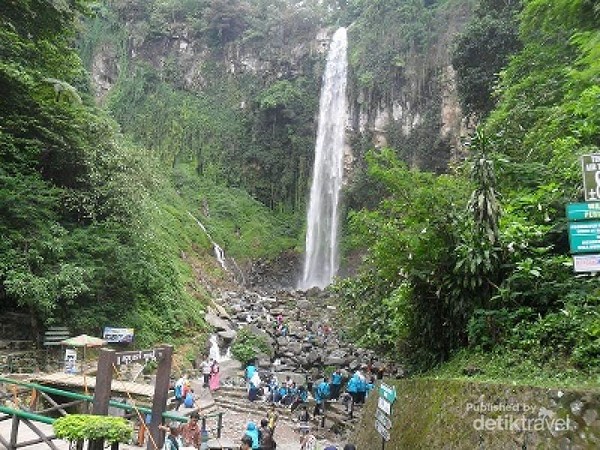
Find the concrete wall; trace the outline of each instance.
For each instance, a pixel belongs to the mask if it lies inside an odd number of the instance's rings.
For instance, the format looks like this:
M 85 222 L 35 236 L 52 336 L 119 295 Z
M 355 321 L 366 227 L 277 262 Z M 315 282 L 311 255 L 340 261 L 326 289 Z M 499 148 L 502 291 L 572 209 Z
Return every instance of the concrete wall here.
M 392 407 L 390 441 L 385 444 L 385 450 L 406 449 L 469 449 L 519 449 L 600 449 L 600 386 L 589 390 L 555 389 L 455 381 L 406 379 L 383 381 L 388 385 L 396 387 L 398 396 Z M 377 450 L 382 448 L 382 440 L 374 425 L 379 393 L 374 390 L 369 398 L 360 424 L 356 429 L 354 440 L 358 450 Z

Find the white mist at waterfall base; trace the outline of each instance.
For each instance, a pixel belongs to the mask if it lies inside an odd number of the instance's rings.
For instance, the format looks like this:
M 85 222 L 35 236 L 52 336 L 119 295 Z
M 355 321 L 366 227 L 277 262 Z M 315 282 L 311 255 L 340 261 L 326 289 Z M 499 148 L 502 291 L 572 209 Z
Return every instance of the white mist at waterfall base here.
M 334 34 L 330 45 L 325 72 L 323 77 L 320 100 L 318 125 L 314 164 L 307 217 L 306 247 L 302 281 L 299 282 L 299 289 L 307 289 L 315 286 L 323 288 L 329 285 L 337 273 L 339 262 L 338 248 L 339 206 L 343 175 L 344 137 L 347 117 L 346 94 L 347 72 L 347 37 L 345 28 L 340 28 Z
M 219 363 L 230 360 L 231 356 L 230 348 L 228 347 L 224 355 L 221 354 L 221 350 L 218 344 L 218 339 L 217 335 L 212 334 L 209 340 L 211 344 L 209 351 L 209 358 L 215 360 Z

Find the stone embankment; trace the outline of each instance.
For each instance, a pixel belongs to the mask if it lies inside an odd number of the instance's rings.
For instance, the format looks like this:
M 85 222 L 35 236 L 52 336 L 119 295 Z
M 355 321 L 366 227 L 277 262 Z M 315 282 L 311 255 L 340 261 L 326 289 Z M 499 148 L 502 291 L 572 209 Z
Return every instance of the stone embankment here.
M 0 317 L 0 373 L 26 373 L 33 372 L 39 365 L 40 361 L 43 356 L 42 352 L 36 349 L 36 342 L 30 324 L 31 320 L 29 316 L 5 311 Z
M 595 450 L 600 448 L 600 391 L 597 386 L 579 389 L 566 387 L 551 388 L 476 382 L 461 380 L 405 379 L 385 381 L 395 388 L 399 395 L 391 409 L 390 440 L 385 448 L 412 449 L 451 449 L 455 450 L 494 449 Z M 380 448 L 381 438 L 375 427 L 376 413 L 378 408 L 377 397 L 373 396 L 367 403 L 354 441 L 359 449 Z

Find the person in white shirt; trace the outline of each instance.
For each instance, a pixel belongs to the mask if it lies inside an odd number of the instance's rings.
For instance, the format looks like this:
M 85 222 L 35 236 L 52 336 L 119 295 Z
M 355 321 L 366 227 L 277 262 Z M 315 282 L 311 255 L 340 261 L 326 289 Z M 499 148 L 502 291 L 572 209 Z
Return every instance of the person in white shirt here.
M 208 358 L 207 358 L 202 362 L 203 385 L 204 387 L 208 387 L 211 373 L 212 364 L 212 360 Z

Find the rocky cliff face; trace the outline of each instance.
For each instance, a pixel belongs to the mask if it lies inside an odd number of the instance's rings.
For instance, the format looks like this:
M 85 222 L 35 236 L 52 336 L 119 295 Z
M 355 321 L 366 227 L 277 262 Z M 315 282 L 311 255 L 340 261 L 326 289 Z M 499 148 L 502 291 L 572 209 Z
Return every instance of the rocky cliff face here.
M 281 38 L 277 44 L 267 40 L 240 39 L 225 43 L 222 47 L 216 48 L 197 35 L 189 21 L 175 21 L 161 24 L 159 31 L 152 31 L 148 16 L 135 9 L 121 9 L 119 19 L 126 36 L 125 43 L 105 40 L 93 50 L 91 69 L 94 90 L 99 101 L 103 101 L 116 82 L 124 65 L 119 59 L 119 46 L 125 47 L 126 60 L 151 65 L 163 79 L 191 92 L 200 93 L 212 77 L 232 77 L 240 79 L 249 74 L 267 85 L 277 80 L 311 77 L 320 80 L 323 63 L 334 28 L 315 25 L 307 27 L 290 38 Z M 397 144 L 398 138 L 408 139 L 415 130 L 425 127 L 432 140 L 443 142 L 443 162 L 433 168 L 437 169 L 450 159 L 459 158 L 462 152 L 460 139 L 467 131 L 459 105 L 455 87 L 455 75 L 450 64 L 449 48 L 454 35 L 461 30 L 469 14 L 468 10 L 447 13 L 445 28 L 428 54 L 408 59 L 402 75 L 402 82 L 377 95 L 355 86 L 349 92 L 348 129 L 349 136 L 368 136 L 373 146 L 380 147 Z M 408 158 L 411 165 L 429 168 L 418 154 Z M 354 159 L 352 150 L 348 147 L 347 167 L 352 167 Z M 306 64 L 310 61 L 321 60 L 321 65 Z M 351 25 L 349 32 L 351 48 L 353 36 Z M 248 106 L 242 101 L 241 109 Z
M 456 35 L 461 32 L 472 14 L 470 6 L 467 2 L 454 9 L 441 9 L 435 21 L 439 29 L 434 40 L 427 48 L 425 53 L 416 52 L 405 54 L 400 68 L 390 67 L 389 71 L 396 73 L 394 82 L 382 92 L 379 88 L 368 90 L 357 88 L 355 79 L 349 114 L 350 119 L 349 127 L 353 132 L 371 136 L 372 144 L 377 148 L 390 145 L 397 147 L 400 141 L 409 141 L 418 130 L 424 130 L 431 140 L 428 146 L 435 147 L 436 141 L 443 142 L 442 150 L 449 153 L 441 156 L 445 161 L 462 158 L 463 152 L 461 138 L 467 135 L 472 127 L 463 117 L 456 88 L 456 74 L 451 65 L 451 53 L 452 43 Z M 419 154 L 411 154 L 407 162 L 413 166 L 441 170 L 441 165 L 432 166 L 427 164 Z M 350 40 L 360 38 L 353 35 L 350 26 Z

